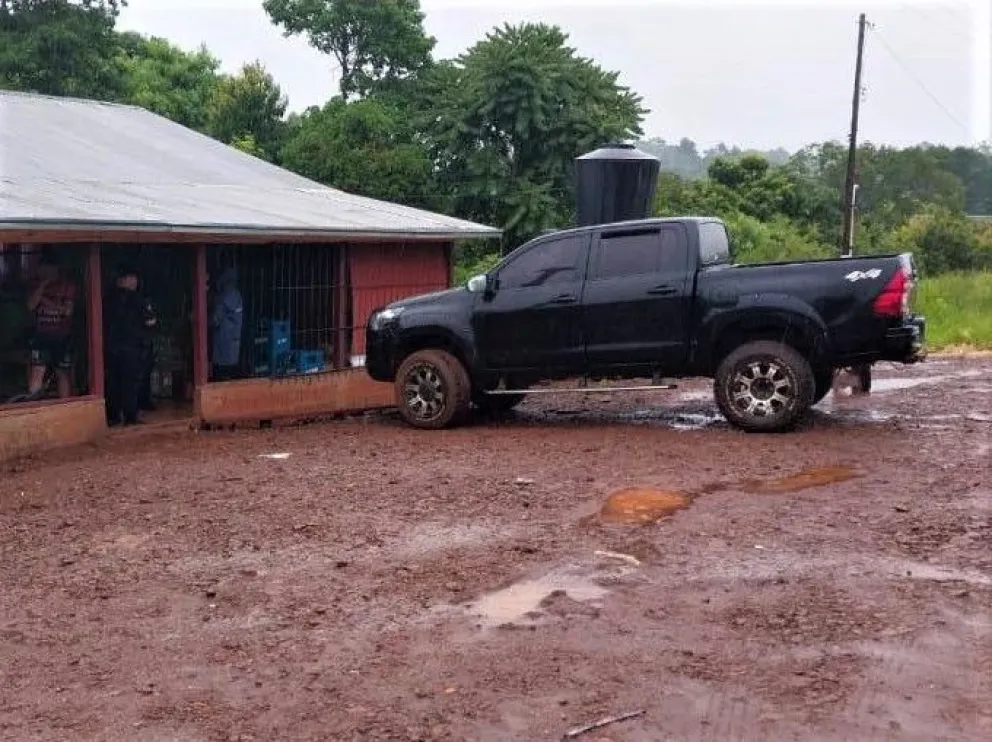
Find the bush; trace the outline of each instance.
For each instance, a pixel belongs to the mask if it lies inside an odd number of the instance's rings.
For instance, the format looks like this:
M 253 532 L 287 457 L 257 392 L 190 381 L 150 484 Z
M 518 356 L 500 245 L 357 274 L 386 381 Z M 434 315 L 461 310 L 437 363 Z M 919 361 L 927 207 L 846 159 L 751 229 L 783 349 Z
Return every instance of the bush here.
M 923 279 L 917 289 L 914 309 L 927 318 L 928 346 L 935 350 L 952 347 L 968 347 L 980 349 L 992 349 L 992 272 L 975 272 L 971 273 L 952 273 Z
M 456 253 L 454 272 L 454 286 L 462 286 L 472 277 L 487 272 L 499 262 L 501 256 L 498 250 L 479 254 L 472 254 Z
M 914 216 L 893 231 L 884 243 L 887 252 L 899 253 L 911 252 L 922 275 L 934 276 L 953 271 L 965 271 L 979 268 L 983 258 L 980 252 L 978 233 L 976 227 L 961 215 L 936 207 L 929 207 Z
M 742 263 L 793 261 L 823 259 L 836 256 L 837 250 L 819 241 L 814 232 L 804 232 L 783 217 L 778 217 L 766 222 L 741 214 L 735 214 L 726 218 L 725 222 L 731 237 L 733 257 L 735 262 Z

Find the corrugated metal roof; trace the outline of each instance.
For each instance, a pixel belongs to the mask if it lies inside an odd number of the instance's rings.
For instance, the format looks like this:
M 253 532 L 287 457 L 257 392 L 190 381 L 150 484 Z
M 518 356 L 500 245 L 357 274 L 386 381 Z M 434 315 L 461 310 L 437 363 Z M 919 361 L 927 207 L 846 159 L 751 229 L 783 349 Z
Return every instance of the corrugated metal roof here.
M 347 236 L 451 239 L 500 236 L 498 229 L 420 210 L 350 194 L 317 183 L 243 153 L 157 115 L 132 106 L 0 91 L 0 229 L 36 228 L 119 229 L 159 232 L 343 237 Z

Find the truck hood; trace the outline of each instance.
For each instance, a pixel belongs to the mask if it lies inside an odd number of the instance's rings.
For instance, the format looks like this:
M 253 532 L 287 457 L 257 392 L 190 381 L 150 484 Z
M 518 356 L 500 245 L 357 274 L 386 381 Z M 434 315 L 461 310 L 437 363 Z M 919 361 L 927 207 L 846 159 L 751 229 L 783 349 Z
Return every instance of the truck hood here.
M 429 308 L 433 306 L 439 306 L 455 302 L 460 303 L 471 296 L 466 287 L 458 287 L 402 299 L 389 304 L 387 308 L 401 308 L 405 309 L 422 308 Z

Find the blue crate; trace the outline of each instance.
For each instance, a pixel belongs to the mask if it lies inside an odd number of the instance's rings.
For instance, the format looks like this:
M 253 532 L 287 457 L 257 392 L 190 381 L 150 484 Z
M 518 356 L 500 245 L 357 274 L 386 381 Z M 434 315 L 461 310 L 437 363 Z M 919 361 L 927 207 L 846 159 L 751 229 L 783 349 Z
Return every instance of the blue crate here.
M 307 374 L 318 373 L 325 370 L 325 361 L 324 352 L 320 350 L 296 350 L 296 369 L 299 374 Z
M 268 334 L 269 350 L 270 359 L 273 359 L 283 353 L 290 351 L 291 335 L 291 323 L 286 320 L 270 321 Z
M 262 317 L 257 323 L 255 334 L 253 338 L 253 372 L 257 375 L 282 375 L 293 372 L 295 368 L 291 347 L 291 323 L 287 320 L 277 320 Z

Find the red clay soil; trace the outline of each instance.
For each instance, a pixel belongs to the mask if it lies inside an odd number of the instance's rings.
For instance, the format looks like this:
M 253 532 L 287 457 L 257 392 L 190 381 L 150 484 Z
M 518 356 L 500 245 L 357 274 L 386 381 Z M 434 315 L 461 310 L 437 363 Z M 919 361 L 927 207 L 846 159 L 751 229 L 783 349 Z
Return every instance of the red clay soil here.
M 441 433 L 413 432 L 389 415 L 295 429 L 239 432 L 114 435 L 96 446 L 34 458 L 2 469 L 0 500 L 0 739 L 17 740 L 551 740 L 602 717 L 644 710 L 644 715 L 582 734 L 579 740 L 991 740 L 992 715 L 992 360 L 977 358 L 882 372 L 870 398 L 827 400 L 805 428 L 791 435 L 755 436 L 732 431 L 719 418 L 704 382 L 664 395 L 541 398 L 508 419 Z M 611 493 L 634 486 L 685 494 L 689 505 L 656 522 L 603 522 L 599 512 Z

